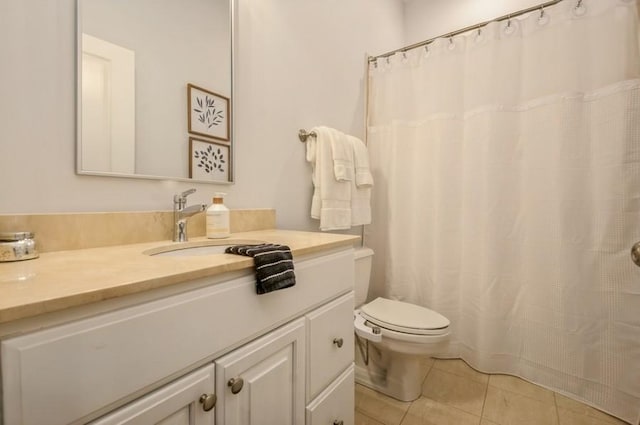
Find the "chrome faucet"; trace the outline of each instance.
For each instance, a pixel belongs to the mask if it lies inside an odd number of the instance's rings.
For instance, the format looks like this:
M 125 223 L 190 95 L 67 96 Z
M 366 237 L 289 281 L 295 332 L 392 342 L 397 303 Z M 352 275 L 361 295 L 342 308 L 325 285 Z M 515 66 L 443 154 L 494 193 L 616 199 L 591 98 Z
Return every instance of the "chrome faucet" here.
M 173 242 L 187 242 L 187 219 L 195 214 L 206 210 L 207 206 L 206 204 L 197 204 L 187 207 L 185 206 L 187 196 L 195 192 L 197 190 L 193 188 L 178 194 L 174 195 L 173 201 L 174 223 L 174 231 Z

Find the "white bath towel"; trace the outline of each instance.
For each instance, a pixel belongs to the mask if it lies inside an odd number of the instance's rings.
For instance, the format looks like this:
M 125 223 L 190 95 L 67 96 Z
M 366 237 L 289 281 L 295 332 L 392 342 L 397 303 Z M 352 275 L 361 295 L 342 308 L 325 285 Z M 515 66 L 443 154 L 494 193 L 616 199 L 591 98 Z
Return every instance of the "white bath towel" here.
M 354 184 L 354 178 L 350 181 L 338 181 L 335 176 L 332 147 L 331 145 L 333 130 L 328 132 L 326 127 L 317 127 L 313 129 L 317 136 L 308 138 L 307 145 L 306 160 L 312 164 L 312 179 L 314 187 L 311 209 L 311 217 L 320 220 L 320 230 L 326 231 L 347 229 L 351 228 L 351 184 Z
M 373 184 L 373 178 L 370 172 L 368 150 L 361 140 L 352 136 L 347 136 L 347 140 L 351 143 L 354 153 L 355 178 L 351 183 L 351 226 L 371 224 L 371 205 L 370 201 L 371 193 L 371 188 Z

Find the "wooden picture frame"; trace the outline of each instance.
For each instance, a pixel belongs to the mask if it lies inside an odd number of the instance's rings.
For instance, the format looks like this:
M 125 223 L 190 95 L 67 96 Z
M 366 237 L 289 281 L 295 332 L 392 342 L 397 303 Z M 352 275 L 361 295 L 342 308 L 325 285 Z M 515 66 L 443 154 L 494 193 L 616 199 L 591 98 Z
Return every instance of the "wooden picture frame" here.
M 189 137 L 189 177 L 198 180 L 210 181 L 229 182 L 231 177 L 231 168 L 232 164 L 231 157 L 231 145 L 198 138 Z
M 189 83 L 187 87 L 188 113 L 188 132 L 192 134 L 211 138 L 224 141 L 230 141 L 230 99 L 226 97 L 208 90 Z

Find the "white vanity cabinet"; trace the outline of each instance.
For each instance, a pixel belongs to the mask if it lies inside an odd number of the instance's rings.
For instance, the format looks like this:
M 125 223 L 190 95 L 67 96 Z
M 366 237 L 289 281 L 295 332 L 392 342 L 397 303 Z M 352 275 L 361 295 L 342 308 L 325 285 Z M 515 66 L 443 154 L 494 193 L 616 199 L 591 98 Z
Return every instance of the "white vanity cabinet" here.
M 253 272 L 220 283 L 220 278 L 187 283 L 185 292 L 143 302 L 91 317 L 86 317 L 41 330 L 32 329 L 2 340 L 0 356 L 2 371 L 2 425 L 127 424 L 256 424 L 317 424 L 312 412 L 340 415 L 335 409 L 337 405 L 349 412 L 353 412 L 353 399 L 343 395 L 353 391 L 353 374 L 348 372 L 353 362 L 353 293 L 354 273 L 353 250 L 341 248 L 295 262 L 296 286 L 262 295 L 256 295 Z M 218 401 L 210 411 L 205 412 L 205 400 L 209 406 L 215 397 Z M 353 423 L 352 419 L 335 419 L 349 425 Z

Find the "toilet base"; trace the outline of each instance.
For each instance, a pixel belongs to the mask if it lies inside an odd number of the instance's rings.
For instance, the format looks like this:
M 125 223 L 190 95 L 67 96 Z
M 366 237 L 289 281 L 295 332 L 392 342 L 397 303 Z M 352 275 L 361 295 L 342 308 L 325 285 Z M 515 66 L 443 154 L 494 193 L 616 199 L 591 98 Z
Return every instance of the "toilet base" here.
M 429 356 L 423 355 L 415 355 L 399 353 L 387 350 L 374 343 L 369 342 L 369 362 L 366 366 L 356 340 L 355 355 L 355 378 L 356 382 L 400 401 L 414 401 L 422 395 L 422 384 L 429 370 Z M 364 340 L 360 339 L 364 348 Z

